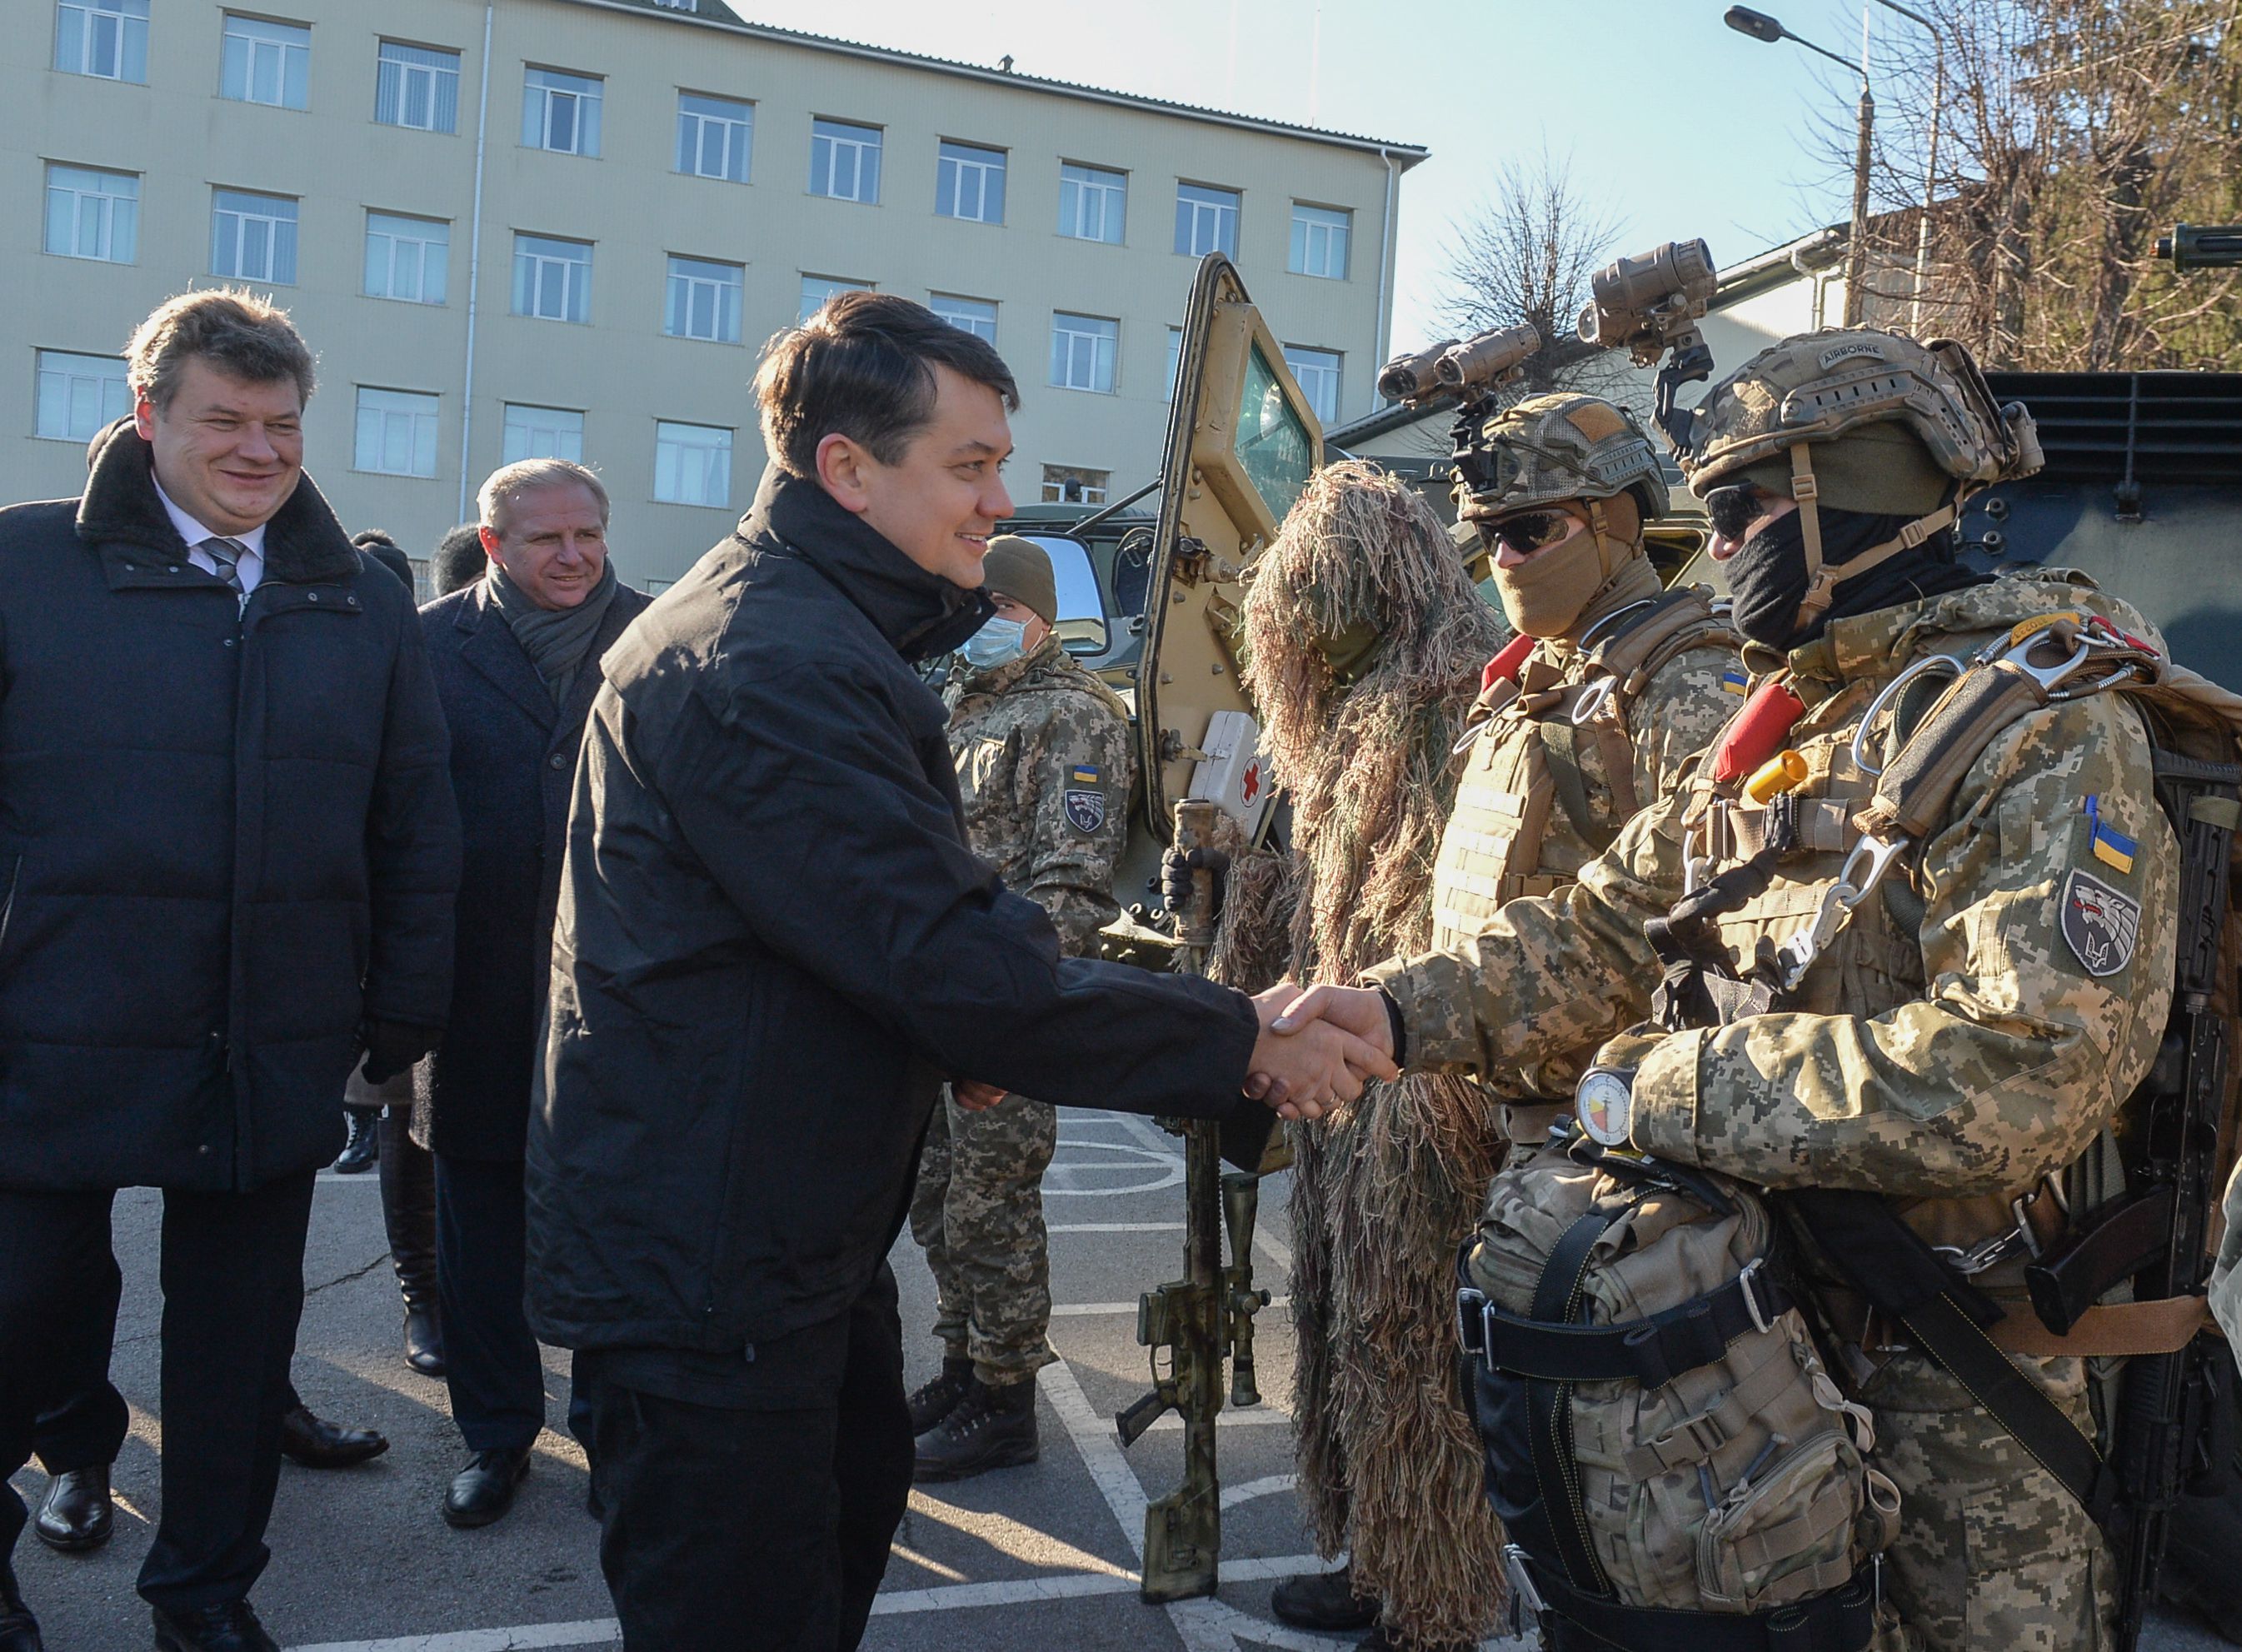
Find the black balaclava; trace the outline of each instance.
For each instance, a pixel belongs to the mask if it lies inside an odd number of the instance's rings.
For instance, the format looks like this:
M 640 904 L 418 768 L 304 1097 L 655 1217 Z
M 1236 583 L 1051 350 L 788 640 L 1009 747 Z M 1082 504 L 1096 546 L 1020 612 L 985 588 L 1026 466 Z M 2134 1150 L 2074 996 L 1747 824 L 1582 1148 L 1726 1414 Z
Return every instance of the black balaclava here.
M 1830 607 L 1810 625 L 1796 629 L 1797 613 L 1809 588 L 1801 514 L 1792 510 L 1743 544 L 1728 561 L 1728 578 L 1734 601 L 1733 622 L 1746 638 L 1771 648 L 1788 651 L 1819 636 L 1829 621 L 1988 581 L 1988 578 L 1953 561 L 1954 539 L 1950 527 L 1836 586 Z M 1850 512 L 1823 505 L 1818 507 L 1824 564 L 1834 567 L 1897 536 L 1915 517 Z

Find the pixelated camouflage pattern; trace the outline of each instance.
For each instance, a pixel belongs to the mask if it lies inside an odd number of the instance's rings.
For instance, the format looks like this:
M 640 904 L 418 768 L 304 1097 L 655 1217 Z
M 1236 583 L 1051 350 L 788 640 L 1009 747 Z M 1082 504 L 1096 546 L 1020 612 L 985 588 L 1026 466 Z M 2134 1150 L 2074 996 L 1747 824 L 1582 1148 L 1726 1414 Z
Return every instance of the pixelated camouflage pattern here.
M 978 1113 L 960 1108 L 946 1097 L 930 1120 L 909 1216 L 913 1236 L 924 1250 L 936 1285 L 936 1317 L 932 1329 L 950 1357 L 970 1358 L 983 1381 L 996 1385 L 1023 1380 L 1057 1357 L 1047 1340 L 1051 1304 L 1041 1179 L 1054 1154 L 1057 1132 L 1055 1106 L 1014 1095 Z
M 943 697 L 950 713 L 948 734 L 973 850 L 995 866 L 1007 888 L 1045 907 L 1068 957 L 1094 954 L 1097 931 L 1118 916 L 1111 891 L 1115 864 L 1124 845 L 1133 769 L 1126 709 L 1118 696 L 1071 659 L 1052 635 L 1020 659 L 953 683 Z M 1087 830 L 1068 814 L 1068 793 L 1095 794 L 1100 822 Z M 1098 770 L 1096 781 L 1077 781 L 1074 770 L 1085 766 Z

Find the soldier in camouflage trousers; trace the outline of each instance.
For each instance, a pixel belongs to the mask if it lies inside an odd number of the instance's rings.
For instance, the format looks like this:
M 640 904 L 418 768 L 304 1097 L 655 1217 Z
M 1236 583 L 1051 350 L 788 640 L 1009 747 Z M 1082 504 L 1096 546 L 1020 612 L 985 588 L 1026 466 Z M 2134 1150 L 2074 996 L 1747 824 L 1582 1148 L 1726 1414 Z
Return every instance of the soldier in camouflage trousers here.
M 1008 534 L 992 539 L 983 567 L 998 615 L 964 646 L 966 673 L 948 688 L 949 734 L 972 846 L 1011 890 L 1044 905 L 1069 957 L 1095 954 L 1098 930 L 1118 914 L 1111 887 L 1123 844 L 1131 770 L 1125 708 L 1116 695 L 1066 655 L 1054 632 L 1057 593 L 1048 556 L 1031 541 Z M 1056 1358 L 1046 1340 L 1051 1310 L 1048 1248 L 1039 1183 L 1057 1145 L 1056 1108 L 1017 1094 L 976 1111 L 952 1094 L 931 1118 L 910 1209 L 911 1232 L 925 1251 L 938 1288 L 936 1333 L 945 1347 L 943 1373 L 910 1396 L 920 1481 L 946 1481 L 1034 1460 L 1037 1453 L 1034 1373 Z
M 2029 420 L 1994 408 L 1972 364 L 1893 335 L 1856 329 L 1786 340 L 1708 393 L 1684 461 L 1712 516 L 1758 687 L 1737 723 L 1564 892 L 1508 903 L 1474 937 L 1367 971 L 1367 989 L 1319 989 L 1292 1011 L 1393 1032 L 1406 1071 L 1503 1071 L 1621 1031 L 1689 984 L 1644 928 L 1740 866 L 1772 874 L 1710 906 L 1695 954 L 1727 1006 L 1663 1036 L 1639 1029 L 1597 1058 L 1620 1081 L 1619 1127 L 1637 1151 L 1771 1187 L 1869 1191 L 2008 1311 L 1989 1335 L 2084 1434 L 2106 1438 L 2104 1346 L 2049 1336 L 2023 1299 L 2028 1252 L 2111 1192 L 2111 1122 L 2157 1052 L 2172 993 L 2178 845 L 2154 797 L 2148 735 L 2120 695 L 2087 694 L 2021 715 L 1976 760 L 1918 849 L 1816 941 L 1875 776 L 1938 685 L 1879 720 L 1853 755 L 1872 702 L 1914 661 L 1969 653 L 2060 614 L 2098 615 L 2154 641 L 2138 613 L 2073 574 L 1977 576 L 1953 562 L 1949 525 L 1963 489 L 2031 468 Z M 1829 1258 L 1809 1248 L 1801 1271 L 1852 1394 L 1875 1414 L 1875 1461 L 1901 1488 L 1900 1537 L 1883 1558 L 1883 1589 L 1904 1618 L 1906 1644 L 1948 1652 L 2108 1648 L 2113 1610 L 2110 1550 L 2084 1507 L 1952 1376 L 1850 1291 Z M 1778 757 L 1756 799 L 1734 772 L 1743 729 L 1774 704 L 1790 720 L 1762 755 Z

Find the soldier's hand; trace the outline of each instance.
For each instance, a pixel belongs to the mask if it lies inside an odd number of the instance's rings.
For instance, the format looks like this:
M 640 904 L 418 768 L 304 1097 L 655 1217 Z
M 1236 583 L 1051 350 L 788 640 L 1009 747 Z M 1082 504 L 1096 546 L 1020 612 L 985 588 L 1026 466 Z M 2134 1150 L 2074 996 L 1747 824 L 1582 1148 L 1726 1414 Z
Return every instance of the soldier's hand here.
M 977 1081 L 954 1081 L 951 1085 L 952 1098 L 960 1108 L 968 1111 L 977 1112 L 992 1108 L 1005 1098 L 1010 1092 L 1004 1089 Z
M 1162 856 L 1160 880 L 1164 899 L 1170 910 L 1179 912 L 1187 910 L 1193 897 L 1193 872 L 1205 870 L 1212 879 L 1212 903 L 1210 917 L 1219 913 L 1224 903 L 1225 875 L 1231 863 L 1229 855 L 1220 850 L 1201 847 L 1185 852 L 1171 848 Z
M 1281 983 L 1254 997 L 1262 1031 L 1249 1064 L 1246 1094 L 1262 1101 L 1285 1118 L 1313 1119 L 1359 1097 L 1365 1084 L 1373 1079 L 1391 1079 L 1400 1076 L 1387 1051 L 1332 1022 L 1308 1024 L 1282 1034 L 1273 1028 L 1279 1014 L 1301 997 L 1293 983 Z
M 1287 1037 L 1318 1022 L 1330 1023 L 1373 1046 L 1390 1066 L 1394 1052 L 1393 1025 L 1384 994 L 1374 988 L 1353 988 L 1326 984 L 1312 986 L 1285 1003 L 1273 1020 L 1264 1023 L 1269 1031 Z

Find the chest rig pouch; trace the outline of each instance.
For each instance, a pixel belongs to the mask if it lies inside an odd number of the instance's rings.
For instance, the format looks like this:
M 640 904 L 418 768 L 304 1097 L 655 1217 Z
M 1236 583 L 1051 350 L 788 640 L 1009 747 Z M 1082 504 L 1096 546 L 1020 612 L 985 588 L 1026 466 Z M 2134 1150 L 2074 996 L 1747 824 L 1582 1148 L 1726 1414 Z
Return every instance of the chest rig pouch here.
M 1846 1400 L 1824 1367 L 1775 1254 L 1776 1230 L 1763 1200 L 1740 1183 L 1596 1145 L 1567 1120 L 1542 1148 L 1519 1152 L 1494 1181 L 1484 1218 L 1460 1258 L 1460 1327 L 1490 1497 L 1510 1540 L 1505 1558 L 1516 1607 L 1535 1615 L 1550 1652 L 1850 1652 L 1872 1643 L 1878 1623 L 1877 1555 L 1897 1528 L 1897 1490 L 1864 1460 L 1874 1441 L 1869 1413 Z

